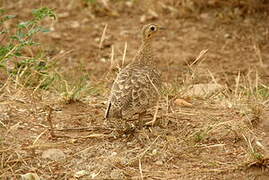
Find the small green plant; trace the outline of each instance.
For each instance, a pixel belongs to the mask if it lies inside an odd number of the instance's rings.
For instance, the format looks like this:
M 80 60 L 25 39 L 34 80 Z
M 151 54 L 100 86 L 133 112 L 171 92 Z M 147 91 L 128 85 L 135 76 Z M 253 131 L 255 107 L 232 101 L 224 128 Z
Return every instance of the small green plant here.
M 257 91 L 257 94 L 263 98 L 269 98 L 269 88 L 265 86 L 259 86 L 256 91 Z
M 207 138 L 208 138 L 209 134 L 209 133 L 212 129 L 212 126 L 209 126 L 204 129 L 199 130 L 199 131 L 194 134 L 194 140 L 196 143 L 201 142 Z
M 206 132 L 202 131 L 200 131 L 196 133 L 195 134 L 194 138 L 195 142 L 200 142 L 206 138 L 208 136 Z
M 251 153 L 252 157 L 256 160 L 262 160 L 264 157 L 264 155 L 259 152 L 255 151 Z
M 86 79 L 86 77 L 82 76 L 77 80 L 76 80 L 72 83 L 66 80 L 66 78 L 61 75 L 62 74 L 56 73 L 54 77 L 55 77 L 54 90 L 58 93 L 62 100 L 65 104 L 68 104 L 80 101 L 84 94 L 86 94 L 86 91 L 89 91 L 91 88 L 88 87 L 88 83 Z
M 35 46 L 40 44 L 34 40 L 35 35 L 40 32 L 49 32 L 49 30 L 41 26 L 41 22 L 44 18 L 49 17 L 56 18 L 55 14 L 51 9 L 44 7 L 45 8 L 34 9 L 32 12 L 33 18 L 27 21 L 20 22 L 16 25 L 14 29 L 0 29 L 0 34 L 5 35 L 2 37 L 3 42 L 0 46 L 0 68 L 4 71 L 7 76 L 11 76 L 16 77 L 16 80 L 22 80 L 21 84 L 29 86 L 33 86 L 46 87 L 43 85 L 39 83 L 41 82 L 48 83 L 52 79 L 47 79 L 49 74 L 45 71 L 49 68 L 45 58 L 41 55 L 34 56 L 32 57 L 28 57 L 25 52 Z M 15 15 L 5 15 L 6 11 L 0 8 L 0 25 L 16 17 Z M 13 63 L 14 65 L 12 69 L 8 68 L 8 64 Z

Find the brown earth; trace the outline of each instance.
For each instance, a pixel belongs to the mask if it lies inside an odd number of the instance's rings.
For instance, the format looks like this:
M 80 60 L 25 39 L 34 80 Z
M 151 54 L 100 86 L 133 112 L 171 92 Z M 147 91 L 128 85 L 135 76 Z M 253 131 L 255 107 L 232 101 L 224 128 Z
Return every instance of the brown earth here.
M 38 38 L 41 43 L 41 49 L 68 81 L 75 84 L 82 77 L 86 78 L 90 90 L 77 102 L 66 104 L 61 102 L 59 93 L 52 91 L 33 91 L 26 88 L 21 88 L 8 83 L 1 89 L 0 100 L 0 178 L 5 179 L 19 179 L 22 174 L 32 172 L 44 179 L 235 179 L 265 179 L 269 178 L 267 153 L 268 143 L 268 98 L 251 97 L 237 92 L 236 78 L 241 77 L 239 83 L 241 89 L 254 87 L 256 80 L 268 90 L 269 76 L 269 31 L 268 27 L 269 17 L 266 12 L 254 12 L 250 14 L 241 14 L 233 9 L 217 8 L 201 8 L 196 11 L 175 6 L 167 1 L 110 1 L 87 3 L 83 1 L 22 1 L 2 1 L 3 6 L 11 14 L 16 14 L 20 20 L 27 20 L 31 15 L 32 9 L 47 6 L 54 9 L 58 17 L 56 21 L 47 18 L 42 24 L 52 30 L 48 33 L 39 35 Z M 158 114 L 157 123 L 153 126 L 148 125 L 142 129 L 126 135 L 120 135 L 103 118 L 107 96 L 117 68 L 111 68 L 111 52 L 114 48 L 114 62 L 121 62 L 126 42 L 127 48 L 125 64 L 129 62 L 135 54 L 140 42 L 139 31 L 144 24 L 153 22 L 167 28 L 155 42 L 155 54 L 167 91 L 163 98 Z M 224 86 L 225 90 L 208 97 L 185 97 L 184 93 L 189 85 L 216 82 Z M 41 158 L 45 150 L 53 148 L 59 149 L 67 155 L 64 159 L 54 161 Z M 179 107 L 172 103 L 175 98 L 182 98 L 192 103 L 192 107 Z M 191 72 L 189 66 L 204 49 L 208 51 L 195 66 L 195 70 Z M 107 27 L 103 44 L 99 47 L 102 34 L 105 26 Z M 80 177 L 74 175 L 84 169 L 87 173 Z M 153 118 L 148 116 L 145 121 L 149 121 Z M 53 132 L 49 129 L 52 121 Z M 29 57 L 34 52 L 29 50 Z M 12 22 L 6 26 L 13 26 Z

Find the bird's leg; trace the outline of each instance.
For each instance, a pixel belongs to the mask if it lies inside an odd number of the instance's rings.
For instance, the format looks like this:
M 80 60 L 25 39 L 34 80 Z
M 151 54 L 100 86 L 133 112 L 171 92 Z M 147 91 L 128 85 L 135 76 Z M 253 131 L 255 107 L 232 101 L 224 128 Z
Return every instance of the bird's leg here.
M 157 115 L 159 107 L 159 98 L 156 105 L 156 107 L 155 111 L 152 122 L 152 126 L 153 126 L 157 118 Z
M 146 125 L 151 124 L 153 126 L 157 118 L 158 111 L 159 107 L 159 100 L 158 98 L 156 105 L 154 115 L 153 114 L 153 119 L 149 122 L 146 123 Z
M 143 125 L 143 118 L 145 114 L 146 116 L 146 111 L 145 111 L 141 113 L 139 113 L 138 117 L 139 123 L 138 121 L 139 125 L 139 129 L 142 129 Z

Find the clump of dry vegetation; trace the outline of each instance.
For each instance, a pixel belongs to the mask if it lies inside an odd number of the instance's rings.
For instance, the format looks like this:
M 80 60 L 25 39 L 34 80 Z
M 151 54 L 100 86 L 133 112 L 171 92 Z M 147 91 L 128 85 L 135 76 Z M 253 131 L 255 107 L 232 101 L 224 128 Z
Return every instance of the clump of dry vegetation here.
M 268 147 L 269 87 L 266 73 L 260 71 L 267 67 L 268 45 L 262 41 L 268 38 L 268 28 L 263 18 L 258 24 L 244 24 L 242 29 L 238 23 L 223 25 L 222 17 L 231 20 L 236 17 L 224 12 L 240 13 L 235 16 L 249 18 L 255 15 L 265 16 L 268 3 L 262 0 L 232 1 L 200 1 L 196 0 L 172 1 L 108 1 L 80 0 L 67 5 L 68 12 L 58 6 L 63 1 L 47 3 L 49 8 L 33 8 L 37 5 L 21 3 L 34 11 L 24 19 L 11 15 L 4 9 L 0 10 L 1 37 L 0 60 L 0 179 L 18 179 L 22 177 L 26 179 L 130 179 L 208 179 L 212 178 L 229 179 L 236 177 L 245 178 L 267 176 L 268 166 Z M 152 116 L 146 116 L 144 129 L 133 129 L 129 132 L 122 133 L 119 122 L 114 122 L 119 126 L 112 126 L 103 117 L 109 85 L 114 75 L 114 64 L 118 68 L 127 63 L 130 57 L 136 50 L 133 44 L 133 32 L 127 31 L 124 27 L 135 28 L 133 23 L 140 24 L 148 21 L 167 23 L 168 31 L 165 38 L 160 41 L 156 54 L 165 81 L 162 100 L 159 106 L 156 124 L 151 126 Z M 200 22 L 201 16 L 209 10 L 214 12 L 215 22 L 221 29 L 207 21 Z M 256 29 L 259 34 L 247 31 L 248 27 Z M 8 3 L 10 10 L 18 9 Z M 146 10 L 142 4 L 150 4 Z M 128 42 L 123 42 L 122 38 L 127 38 Z M 205 25 L 209 27 L 203 32 Z M 139 18 L 132 18 L 138 14 Z

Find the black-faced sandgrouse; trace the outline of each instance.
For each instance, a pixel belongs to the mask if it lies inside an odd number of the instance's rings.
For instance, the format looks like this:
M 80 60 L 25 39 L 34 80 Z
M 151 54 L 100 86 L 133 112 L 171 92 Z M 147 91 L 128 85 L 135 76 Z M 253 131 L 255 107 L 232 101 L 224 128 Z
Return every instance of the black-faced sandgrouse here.
M 106 111 L 105 118 L 116 118 L 127 119 L 132 117 L 133 115 L 138 114 L 139 124 L 140 128 L 142 125 L 142 117 L 148 109 L 156 105 L 159 99 L 162 82 L 160 73 L 157 69 L 153 51 L 152 50 L 152 42 L 155 36 L 161 28 L 155 24 L 147 24 L 142 29 L 142 44 L 136 55 L 131 63 L 124 68 L 120 70 L 113 84 Z

